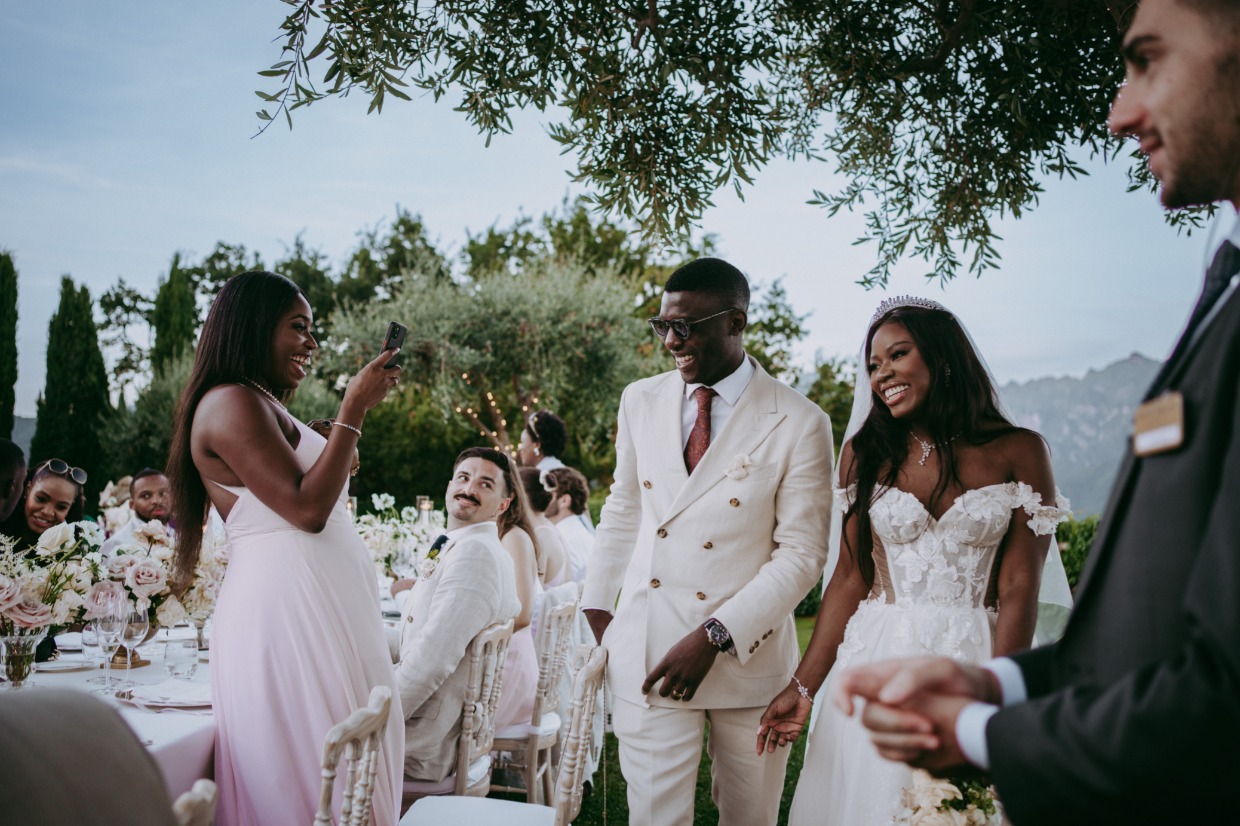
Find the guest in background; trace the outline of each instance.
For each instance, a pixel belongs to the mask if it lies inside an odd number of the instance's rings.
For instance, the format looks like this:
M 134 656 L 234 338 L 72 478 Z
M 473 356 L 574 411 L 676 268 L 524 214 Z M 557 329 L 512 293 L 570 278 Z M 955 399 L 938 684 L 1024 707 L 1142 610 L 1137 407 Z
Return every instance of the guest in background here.
M 542 559 L 534 528 L 528 516 L 523 490 L 511 460 L 506 458 L 510 465 L 505 466 L 506 472 L 515 480 L 512 492 L 513 503 L 498 517 L 498 530 L 501 543 L 512 559 L 516 578 L 517 595 L 521 603 L 504 667 L 503 688 L 495 713 L 496 729 L 530 721 L 538 677 L 538 665 L 531 626 L 538 597 L 541 593 Z
M 548 472 L 541 472 L 534 468 L 520 468 L 520 477 L 526 501 L 530 523 L 533 527 L 537 550 L 540 558 L 539 578 L 544 588 L 554 587 L 567 580 L 570 574 L 568 552 L 556 528 L 546 515 L 546 511 L 552 500 L 552 493 L 543 480 L 548 478 Z
M 588 484 L 583 474 L 574 469 L 565 467 L 545 472 L 545 484 L 550 490 L 550 502 L 546 510 L 546 516 L 554 524 L 566 547 L 571 569 L 571 578 L 578 583 L 585 580 L 594 543 L 594 536 L 586 519 L 588 496 Z
M 21 499 L 24 489 L 27 468 L 23 452 L 15 443 L 7 439 L 0 439 L 0 524 L 8 519 Z
M 82 520 L 85 509 L 83 487 L 87 480 L 87 473 L 80 468 L 71 466 L 62 459 L 53 458 L 39 464 L 26 482 L 24 503 L 12 511 L 8 518 L 0 525 L 0 533 L 16 540 L 18 548 L 32 548 L 44 532 L 55 525 Z
M 167 476 L 161 471 L 148 467 L 133 475 L 129 486 L 130 496 L 130 505 L 133 515 L 130 520 L 105 541 L 100 549 L 105 557 L 110 555 L 114 549 L 123 545 L 136 545 L 141 547 L 147 544 L 137 533 L 153 520 L 158 520 L 166 525 L 170 508 L 169 483 Z
M 530 414 L 522 431 L 518 448 L 518 460 L 523 467 L 532 467 L 541 470 L 549 470 L 564 466 L 561 456 L 567 445 L 567 428 L 563 419 L 548 410 L 540 410 Z
M 14 507 L 6 520 L 0 524 L 0 534 L 16 540 L 16 550 L 33 549 L 42 534 L 55 525 L 82 520 L 84 513 L 84 497 L 82 488 L 88 478 L 86 472 L 56 457 L 43 462 L 35 468 L 25 486 L 25 495 L 20 507 Z M 40 642 L 36 652 L 36 661 L 43 662 L 53 658 L 57 649 L 53 636 L 48 635 Z
M 411 591 L 401 622 L 400 659 L 396 667 L 396 679 L 405 716 L 405 775 L 414 779 L 439 782 L 449 775 L 456 762 L 468 663 L 465 653 L 472 638 L 488 626 L 514 618 L 520 609 L 512 562 L 499 540 L 497 521 L 516 502 L 517 481 L 505 453 L 489 448 L 477 447 L 464 450 L 458 457 L 446 492 L 447 532 L 432 545 L 433 563 Z M 510 689 L 506 678 L 502 690 Z

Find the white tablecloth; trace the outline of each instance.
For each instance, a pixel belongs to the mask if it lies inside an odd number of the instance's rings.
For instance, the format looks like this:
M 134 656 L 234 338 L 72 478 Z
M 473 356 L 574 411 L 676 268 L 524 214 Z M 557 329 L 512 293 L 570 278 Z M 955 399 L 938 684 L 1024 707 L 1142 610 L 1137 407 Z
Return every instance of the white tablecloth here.
M 152 754 L 163 773 L 170 795 L 174 798 L 189 790 L 197 779 L 213 777 L 213 754 L 216 722 L 208 709 L 181 710 L 175 709 L 155 710 L 140 708 L 103 695 L 95 695 L 119 709 L 122 717 Z M 69 688 L 90 691 L 100 687 L 88 682 L 92 678 L 103 673 L 101 669 L 59 672 L 35 671 L 28 684 L 34 690 L 43 687 Z M 141 684 L 155 684 L 167 680 L 157 644 L 139 649 L 144 657 L 152 660 L 152 664 L 131 670 L 131 681 Z M 200 662 L 193 680 L 210 684 L 210 675 L 208 663 Z M 112 676 L 114 686 L 124 679 L 125 670 L 113 670 Z M 82 658 L 77 652 L 63 652 L 61 661 L 70 661 Z

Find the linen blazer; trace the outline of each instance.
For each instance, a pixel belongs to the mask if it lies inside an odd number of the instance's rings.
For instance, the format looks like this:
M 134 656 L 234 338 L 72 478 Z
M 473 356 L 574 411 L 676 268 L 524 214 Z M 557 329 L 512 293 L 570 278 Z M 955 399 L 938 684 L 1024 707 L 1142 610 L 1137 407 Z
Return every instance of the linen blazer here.
M 1044 823 L 1232 822 L 1235 817 L 1235 786 L 1240 774 L 1240 576 L 1240 296 L 1231 293 L 1192 347 L 1182 341 L 1151 389 L 1151 397 L 1172 389 L 1184 395 L 1185 441 L 1178 449 L 1145 458 L 1128 457 L 1121 469 L 1083 575 L 1075 608 L 1061 641 L 1017 657 L 1031 700 L 999 711 L 988 723 L 987 738 L 993 776 L 1012 822 L 1020 825 Z
M 445 543 L 434 573 L 414 584 L 401 619 L 400 659 L 396 666 L 397 685 L 406 717 L 405 774 L 415 780 L 440 781 L 452 773 L 456 761 L 468 667 L 467 650 L 472 639 L 487 626 L 514 618 L 520 610 L 512 559 L 499 543 L 496 525 L 492 521 L 474 526 L 469 532 Z
M 631 702 L 678 708 L 739 708 L 764 705 L 788 683 L 799 657 L 792 611 L 821 575 L 827 555 L 833 449 L 829 418 L 812 401 L 771 377 L 754 361 L 755 373 L 691 476 L 684 466 L 682 440 L 683 379 L 674 371 L 636 382 L 625 389 L 619 408 L 615 480 L 602 513 L 582 600 L 583 607 L 616 609 L 602 642 L 609 652 L 609 684 L 616 695 Z M 640 693 L 643 680 L 669 649 L 713 616 L 731 633 L 735 653 L 721 653 L 689 703 Z

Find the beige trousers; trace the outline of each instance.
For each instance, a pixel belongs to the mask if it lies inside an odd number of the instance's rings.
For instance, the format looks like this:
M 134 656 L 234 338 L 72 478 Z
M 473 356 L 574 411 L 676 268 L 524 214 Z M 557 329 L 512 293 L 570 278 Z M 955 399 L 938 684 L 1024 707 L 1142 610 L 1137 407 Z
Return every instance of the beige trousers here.
M 646 707 L 615 698 L 612 717 L 614 730 L 618 739 L 622 773 L 628 786 L 629 821 L 632 826 L 685 826 L 693 823 L 695 790 L 706 723 L 711 723 L 707 749 L 712 761 L 712 797 L 720 813 L 719 826 L 775 826 L 784 782 L 788 752 L 785 748 L 761 757 L 756 754 L 756 732 L 765 707 L 705 710 Z

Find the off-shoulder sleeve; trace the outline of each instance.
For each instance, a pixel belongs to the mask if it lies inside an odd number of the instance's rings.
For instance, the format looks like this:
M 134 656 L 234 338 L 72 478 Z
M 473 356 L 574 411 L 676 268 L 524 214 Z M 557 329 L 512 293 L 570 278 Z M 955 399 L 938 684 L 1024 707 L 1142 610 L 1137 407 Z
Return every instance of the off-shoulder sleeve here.
M 1014 497 L 1013 508 L 1021 508 L 1030 516 L 1028 526 L 1036 535 L 1043 536 L 1052 534 L 1060 523 L 1071 517 L 1070 502 L 1057 488 L 1054 505 L 1042 505 L 1041 495 L 1024 482 L 1017 482 Z

